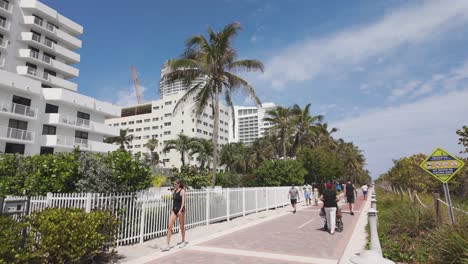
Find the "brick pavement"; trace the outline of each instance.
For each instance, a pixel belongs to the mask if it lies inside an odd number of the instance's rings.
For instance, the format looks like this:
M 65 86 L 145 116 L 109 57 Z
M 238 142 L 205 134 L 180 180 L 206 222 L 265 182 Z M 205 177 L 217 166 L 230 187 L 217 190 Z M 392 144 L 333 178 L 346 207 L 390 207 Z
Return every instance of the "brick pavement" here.
M 170 255 L 161 257 L 146 263 L 218 263 L 222 264 L 233 263 L 316 263 L 325 264 L 337 263 L 345 249 L 358 219 L 363 202 L 360 197 L 356 199 L 355 210 L 355 215 L 351 216 L 348 212 L 348 205 L 342 205 L 344 228 L 342 233 L 336 232 L 333 236 L 322 230 L 325 221 L 318 216 L 320 206 L 304 207 L 295 214 L 291 213 L 214 239 L 195 245 L 191 245 L 185 249 Z

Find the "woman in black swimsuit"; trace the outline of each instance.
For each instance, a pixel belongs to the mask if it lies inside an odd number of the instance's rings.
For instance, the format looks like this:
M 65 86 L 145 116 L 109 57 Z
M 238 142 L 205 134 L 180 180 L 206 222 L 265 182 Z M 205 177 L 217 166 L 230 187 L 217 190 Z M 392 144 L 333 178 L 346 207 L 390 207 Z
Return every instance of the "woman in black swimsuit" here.
M 167 237 L 167 247 L 161 251 L 170 251 L 170 241 L 171 239 L 173 226 L 177 218 L 178 220 L 182 238 L 182 241 L 177 244 L 181 248 L 185 247 L 188 244 L 185 240 L 185 228 L 184 224 L 185 206 L 185 193 L 183 184 L 180 180 L 176 180 L 174 183 L 173 202 L 173 206 L 171 214 L 169 221 Z

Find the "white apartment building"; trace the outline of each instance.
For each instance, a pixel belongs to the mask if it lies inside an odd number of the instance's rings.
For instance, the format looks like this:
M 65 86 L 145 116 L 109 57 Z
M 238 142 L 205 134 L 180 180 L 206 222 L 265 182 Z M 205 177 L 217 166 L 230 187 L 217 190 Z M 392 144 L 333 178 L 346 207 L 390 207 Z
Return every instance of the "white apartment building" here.
M 273 125 L 268 122 L 264 120 L 268 112 L 278 107 L 273 103 L 269 102 L 270 103 L 263 103 L 260 107 L 254 106 L 234 106 L 234 121 L 235 119 L 234 129 L 229 130 L 231 131 L 229 141 L 232 142 L 241 142 L 247 144 L 252 143 L 255 139 L 263 137 L 266 130 Z M 230 119 L 230 128 L 233 125 Z
M 117 146 L 103 143 L 103 137 L 118 136 L 119 130 L 103 124 L 106 118 L 120 116 L 120 108 L 109 103 L 103 102 L 77 93 L 77 84 L 69 79 L 79 76 L 79 70 L 71 65 L 80 62 L 80 55 L 74 51 L 83 45 L 77 37 L 83 33 L 83 27 L 63 16 L 53 9 L 36 0 L 0 0 L 0 153 L 19 153 L 28 155 L 52 153 L 56 151 L 69 151 L 78 146 L 81 150 L 88 151 L 105 152 L 115 150 Z
M 178 134 L 182 133 L 190 137 L 212 139 L 214 120 L 211 109 L 211 105 L 199 116 L 197 117 L 193 108 L 193 102 L 188 102 L 181 107 L 173 114 L 174 107 L 181 98 L 184 93 L 180 92 L 169 95 L 167 93 L 164 98 L 154 101 L 137 105 L 124 107 L 120 118 L 107 119 L 105 123 L 115 128 L 126 129 L 135 137 L 127 149 L 135 153 L 150 153 L 145 145 L 149 139 L 154 138 L 158 140 L 159 145 L 155 151 L 159 154 L 163 167 L 170 168 L 174 167 L 179 168 L 181 165 L 181 154 L 174 149 L 167 153 L 162 152 L 165 144 L 168 140 L 176 139 Z M 228 143 L 229 137 L 229 124 L 230 116 L 227 106 L 220 106 L 220 113 L 219 140 L 219 146 Z M 186 162 L 193 165 L 198 164 L 195 157 L 186 157 Z

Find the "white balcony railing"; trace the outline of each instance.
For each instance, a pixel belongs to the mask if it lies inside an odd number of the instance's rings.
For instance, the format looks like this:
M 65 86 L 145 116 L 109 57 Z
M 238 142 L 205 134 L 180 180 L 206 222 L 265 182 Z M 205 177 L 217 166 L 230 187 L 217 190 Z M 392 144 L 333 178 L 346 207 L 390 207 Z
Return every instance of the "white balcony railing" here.
M 60 115 L 59 118 L 59 122 L 63 124 L 66 124 L 79 127 L 90 128 L 90 120 L 64 115 Z
M 41 27 L 43 26 L 43 20 L 36 17 L 34 17 L 34 24 L 35 24 Z
M 33 108 L 29 106 L 14 103 L 10 102 L 0 101 L 0 112 L 18 115 L 24 116 L 32 118 L 37 118 L 38 109 L 37 108 Z
M 72 147 L 78 147 L 87 149 L 89 148 L 88 141 L 89 140 L 85 139 L 70 137 L 59 135 L 57 135 L 57 145 Z
M 37 69 L 31 67 L 27 67 L 27 74 L 34 76 L 38 75 L 37 74 Z
M 35 59 L 39 60 L 39 52 L 32 50 L 30 50 L 30 57 Z
M 17 140 L 19 141 L 30 142 L 34 141 L 34 132 L 29 131 L 25 130 L 7 127 L 0 127 L 0 137 Z
M 3 19 L 0 19 L 0 27 L 4 28 L 8 30 L 9 30 L 10 26 L 10 23 L 7 21 Z

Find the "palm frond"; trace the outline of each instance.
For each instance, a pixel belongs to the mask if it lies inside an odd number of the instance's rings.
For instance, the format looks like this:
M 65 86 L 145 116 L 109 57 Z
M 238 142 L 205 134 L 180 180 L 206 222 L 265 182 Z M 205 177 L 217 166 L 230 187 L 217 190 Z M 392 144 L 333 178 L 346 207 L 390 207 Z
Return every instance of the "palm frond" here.
M 257 105 L 261 105 L 261 101 L 260 100 L 257 96 L 255 91 L 251 85 L 245 80 L 238 76 L 228 72 L 223 73 L 227 79 L 226 86 L 228 86 L 232 92 L 233 91 L 239 90 L 250 97 L 250 98 L 254 100 Z
M 197 92 L 203 84 L 205 82 L 199 82 L 187 91 L 177 102 L 173 110 L 173 115 L 175 115 L 180 109 L 183 106 L 188 102 L 192 102 L 191 97 L 193 97 Z
M 263 63 L 258 60 L 238 60 L 228 64 L 227 68 L 230 70 L 235 72 L 244 71 L 250 72 L 257 71 L 263 72 L 264 71 L 264 67 Z

